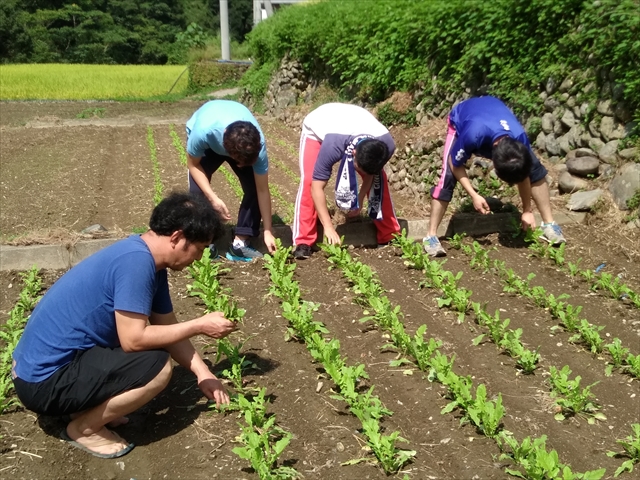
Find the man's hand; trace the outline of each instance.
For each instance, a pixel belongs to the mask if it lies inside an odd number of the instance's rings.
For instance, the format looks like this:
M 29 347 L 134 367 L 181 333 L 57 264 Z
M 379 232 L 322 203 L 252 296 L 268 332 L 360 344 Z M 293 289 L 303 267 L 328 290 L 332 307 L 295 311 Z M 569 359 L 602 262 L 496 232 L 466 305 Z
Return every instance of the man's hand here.
M 339 236 L 334 228 L 326 229 L 325 227 L 324 235 L 326 236 L 328 244 L 332 245 L 336 244 L 337 245 L 341 244 L 341 240 Z
M 360 208 L 352 210 L 351 210 L 346 214 L 348 218 L 354 218 L 359 216 L 361 212 L 362 209 Z
M 220 198 L 216 197 L 213 199 L 211 199 L 211 203 L 214 209 L 219 212 L 221 216 L 224 221 L 229 221 L 231 218 L 229 211 L 226 205 Z
M 488 214 L 490 213 L 490 209 L 487 203 L 485 198 L 479 195 L 477 195 L 472 198 L 474 208 L 480 213 L 483 214 Z
M 521 216 L 521 226 L 523 230 L 525 232 L 530 229 L 535 230 L 536 226 L 535 218 L 532 212 L 524 212 Z
M 272 253 L 276 251 L 276 243 L 275 238 L 270 230 L 265 230 L 263 236 L 265 245 L 270 253 Z
M 226 319 L 221 312 L 211 312 L 201 317 L 198 320 L 200 324 L 200 333 L 209 336 L 209 337 L 218 339 L 226 337 L 236 329 L 236 324 Z
M 218 408 L 222 404 L 229 404 L 229 397 L 222 383 L 212 375 L 210 377 L 198 378 L 198 386 L 206 397 L 210 400 L 215 401 Z

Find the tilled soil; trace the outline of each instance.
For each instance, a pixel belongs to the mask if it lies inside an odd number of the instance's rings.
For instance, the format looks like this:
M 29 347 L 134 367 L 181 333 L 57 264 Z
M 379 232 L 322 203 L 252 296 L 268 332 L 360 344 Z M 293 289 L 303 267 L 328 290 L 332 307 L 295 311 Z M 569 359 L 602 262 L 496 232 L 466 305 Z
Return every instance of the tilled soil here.
M 640 422 L 640 389 L 638 382 L 619 372 L 604 376 L 605 359 L 570 341 L 569 334 L 551 328 L 558 324 L 547 311 L 519 296 L 504 293 L 496 272 L 471 269 L 468 257 L 444 243 L 449 253 L 443 268 L 463 273 L 460 285 L 473 291 L 472 300 L 485 303 L 487 311 L 511 320 L 510 328 L 523 328 L 522 341 L 530 348 L 539 348 L 542 359 L 534 375 L 521 375 L 513 360 L 486 339 L 477 346 L 472 341 L 485 331 L 469 316 L 460 324 L 455 313 L 437 307 L 438 291 L 420 288 L 423 273 L 406 268 L 396 249 L 351 250 L 352 255 L 375 269 L 392 302 L 400 306 L 408 334 L 426 323 L 428 335 L 443 341 L 442 352 L 456 355 L 454 370 L 472 378 L 475 386 L 484 383 L 491 399 L 501 394 L 506 411 L 503 426 L 517 437 L 548 435 L 547 447 L 557 449 L 561 460 L 580 472 L 606 466 L 608 479 L 623 460 L 606 457 L 607 450 L 621 450 L 615 441 L 631 434 L 631 424 Z M 62 104 L 3 104 L 0 143 L 2 150 L 2 208 L 0 224 L 3 241 L 53 227 L 77 231 L 96 222 L 123 236 L 146 224 L 153 202 L 153 178 L 144 120 L 130 127 L 97 125 L 60 126 L 53 120 L 44 128 L 19 126 L 45 114 L 72 120 L 86 105 L 66 102 Z M 212 412 L 197 387 L 192 373 L 175 366 L 171 384 L 155 400 L 131 416 L 131 424 L 118 428 L 119 434 L 138 445 L 129 455 L 117 460 L 99 460 L 73 448 L 58 438 L 64 422 L 16 409 L 0 417 L 0 479 L 259 478 L 233 451 L 240 429 L 237 415 Z M 461 422 L 459 413 L 439 414 L 448 401 L 443 386 L 428 381 L 423 373 L 410 367 L 390 367 L 397 354 L 380 348 L 388 342 L 381 332 L 359 321 L 365 314 L 339 271 L 331 269 L 322 252 L 297 266 L 296 275 L 305 299 L 320 304 L 314 318 L 326 323 L 330 337 L 338 339 L 349 364 L 363 363 L 370 377 L 366 382 L 394 414 L 382 421 L 386 434 L 396 430 L 409 442 L 398 446 L 417 451 L 415 460 L 399 472 L 415 479 L 508 479 L 497 444 Z M 371 461 L 343 467 L 342 462 L 364 457 L 371 459 L 359 430 L 359 422 L 332 393 L 332 383 L 300 343 L 284 340 L 287 327 L 278 299 L 268 294 L 270 280 L 260 261 L 252 264 L 225 264 L 229 269 L 221 281 L 246 313 L 245 322 L 233 338 L 246 341 L 243 351 L 256 366 L 246 376 L 250 386 L 266 387 L 278 424 L 295 435 L 279 462 L 296 468 L 306 478 L 352 479 L 389 478 Z M 584 307 L 580 316 L 605 329 L 600 333 L 609 341 L 617 336 L 635 354 L 640 353 L 640 311 L 620 300 L 589 290 L 589 285 L 566 274 L 547 259 L 532 257 L 531 252 L 509 236 L 494 235 L 477 240 L 490 249 L 490 258 L 502 260 L 520 276 L 536 273 L 533 285 L 542 285 L 551 294 L 569 293 L 568 302 Z M 623 279 L 635 291 L 640 291 L 640 247 L 636 236 L 594 224 L 567 227 L 566 259 L 591 270 L 604 263 L 604 270 Z M 297 134 L 276 121 L 261 118 L 271 157 L 270 179 L 286 202 L 273 200 L 275 213 L 286 216 L 297 190 Z M 556 422 L 548 382 L 548 368 L 568 365 L 584 385 L 595 383 L 592 390 L 607 420 L 591 425 L 581 415 Z M 186 171 L 171 140 L 168 124 L 152 123 L 164 191 L 186 187 Z M 180 322 L 201 316 L 205 307 L 187 293 L 187 272 L 171 272 L 170 279 L 174 308 Z M 106 104 L 106 113 L 117 119 L 140 112 L 189 116 L 198 105 L 166 105 Z M 0 277 L 0 322 L 4 321 L 17 300 L 21 285 L 19 272 L 1 272 Z M 233 212 L 240 202 L 219 172 L 213 177 L 213 186 Z M 227 367 L 224 360 L 215 366 L 216 347 L 208 338 L 194 340 L 215 373 Z M 47 289 L 64 271 L 40 271 Z M 184 122 L 173 127 L 184 143 Z

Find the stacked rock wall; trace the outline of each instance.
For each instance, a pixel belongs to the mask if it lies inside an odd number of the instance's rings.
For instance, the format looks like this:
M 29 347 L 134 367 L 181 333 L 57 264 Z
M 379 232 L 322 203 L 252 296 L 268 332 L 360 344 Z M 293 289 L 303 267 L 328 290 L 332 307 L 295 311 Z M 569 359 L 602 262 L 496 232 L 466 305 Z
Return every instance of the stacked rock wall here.
M 617 206 L 624 210 L 628 201 L 640 187 L 640 164 L 636 163 L 640 155 L 638 148 L 622 148 L 622 141 L 634 128 L 633 115 L 622 99 L 623 87 L 615 82 L 613 76 L 605 72 L 601 72 L 602 86 L 599 90 L 594 82 L 588 83 L 580 82 L 585 72 L 575 72 L 559 82 L 550 78 L 539 94 L 544 110 L 538 115 L 522 119 L 535 149 L 553 165 L 559 175 L 558 182 L 551 191 L 562 193 L 591 190 L 610 180 L 609 189 Z M 440 174 L 443 143 L 447 128 L 443 126 L 442 131 L 432 138 L 414 138 L 407 141 L 404 149 L 398 149 L 388 166 L 389 179 L 393 189 L 424 201 Z M 308 109 L 290 108 L 312 101 L 319 82 L 313 80 L 305 73 L 301 64 L 286 56 L 271 81 L 264 102 L 266 111 L 297 130 Z M 415 91 L 412 98 L 418 125 L 427 125 L 437 118 L 446 118 L 452 106 L 470 97 L 487 94 L 487 85 L 466 89 L 461 95 L 443 91 L 432 81 L 433 87 Z M 490 161 L 476 159 L 467 165 L 469 175 L 475 188 L 496 195 L 514 193 L 497 180 Z

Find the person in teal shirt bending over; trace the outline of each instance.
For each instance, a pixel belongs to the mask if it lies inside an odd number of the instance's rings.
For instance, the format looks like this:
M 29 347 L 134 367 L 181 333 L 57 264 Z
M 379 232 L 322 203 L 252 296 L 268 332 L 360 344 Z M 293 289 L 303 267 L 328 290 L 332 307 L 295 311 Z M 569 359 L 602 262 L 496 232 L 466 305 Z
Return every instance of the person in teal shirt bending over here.
M 238 178 L 244 193 L 239 210 L 234 239 L 227 255 L 228 260 L 239 261 L 248 261 L 262 257 L 261 253 L 250 246 L 249 238 L 259 236 L 261 218 L 263 223 L 264 233 L 264 242 L 269 252 L 275 251 L 276 245 L 272 230 L 271 211 L 271 200 L 268 181 L 268 161 L 265 139 L 257 121 L 247 107 L 237 102 L 226 100 L 214 100 L 206 103 L 195 112 L 186 124 L 187 138 L 187 157 L 189 184 L 190 192 L 203 193 L 225 221 L 229 221 L 231 216 L 226 204 L 211 188 L 211 179 L 214 172 L 226 161 Z

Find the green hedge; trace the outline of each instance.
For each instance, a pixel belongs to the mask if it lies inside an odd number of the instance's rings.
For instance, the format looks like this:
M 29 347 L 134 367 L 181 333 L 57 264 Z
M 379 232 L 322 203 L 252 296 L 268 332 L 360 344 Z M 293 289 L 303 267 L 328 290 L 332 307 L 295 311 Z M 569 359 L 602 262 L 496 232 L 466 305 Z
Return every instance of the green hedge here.
M 199 92 L 206 88 L 214 88 L 222 86 L 226 84 L 240 80 L 249 67 L 249 64 L 231 62 L 227 63 L 212 61 L 203 61 L 193 63 L 189 65 L 188 92 Z
M 637 119 L 640 102 L 640 0 L 499 0 L 483 1 L 461 0 L 384 0 L 368 1 L 346 0 L 325 0 L 283 8 L 271 18 L 259 24 L 248 37 L 250 52 L 254 65 L 244 82 L 251 93 L 261 94 L 266 88 L 265 80 L 287 52 L 301 61 L 309 73 L 319 79 L 326 78 L 336 87 L 348 95 L 371 101 L 381 100 L 392 91 L 435 87 L 450 93 L 462 92 L 468 87 L 473 93 L 482 85 L 488 86 L 488 91 L 504 99 L 520 112 L 538 112 L 541 100 L 537 94 L 550 76 L 560 83 L 571 71 L 578 70 L 584 73 L 576 77 L 575 89 L 592 81 L 601 86 L 611 79 L 624 86 L 623 97 Z

